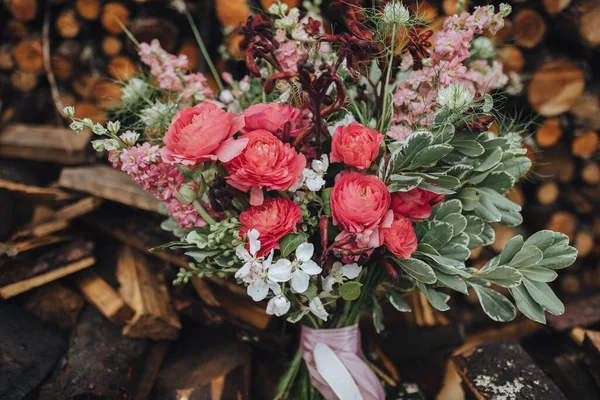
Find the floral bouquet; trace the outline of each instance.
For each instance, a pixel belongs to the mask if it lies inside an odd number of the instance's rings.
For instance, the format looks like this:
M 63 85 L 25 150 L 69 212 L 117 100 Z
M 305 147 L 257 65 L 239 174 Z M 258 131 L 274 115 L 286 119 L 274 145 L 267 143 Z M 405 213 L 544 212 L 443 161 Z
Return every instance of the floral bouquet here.
M 361 8 L 356 1 L 333 2 L 343 13 L 348 30 L 339 34 L 328 32 L 316 6 L 305 3 L 302 11 L 277 2 L 265 15 L 252 15 L 241 29 L 249 74 L 238 81 L 225 72 L 220 77 L 207 56 L 217 90 L 211 89 L 206 76 L 188 71 L 187 58 L 166 53 L 157 41 L 138 44 L 140 60 L 148 70 L 124 84 L 122 103 L 106 127 L 76 118 L 72 107 L 65 110 L 75 132 L 87 127 L 102 138 L 93 142 L 95 150 L 108 152 L 109 161 L 162 201 L 169 218 L 162 226 L 180 238 L 159 248 L 183 251 L 191 259 L 190 267 L 179 272 L 176 283 L 186 283 L 191 276 L 234 277 L 256 303 L 265 301 L 266 312 L 302 325 L 300 346 L 279 384 L 277 398 L 384 399 L 380 382 L 363 359 L 358 321 L 369 309 L 377 332 L 383 330 L 382 306 L 386 301 L 403 313 L 411 310 L 404 296 L 421 291 L 435 309 L 446 312 L 451 292 L 475 292 L 485 313 L 495 321 L 510 321 L 516 317 L 516 307 L 527 317 L 544 324 L 545 313 L 562 314 L 565 308 L 548 285 L 561 269 L 573 264 L 577 254 L 565 235 L 545 230 L 528 237 L 515 236 L 500 253 L 479 270 L 465 265 L 472 250 L 494 242 L 493 222 L 514 227 L 522 222 L 521 207 L 504 196 L 531 167 L 517 122 L 495 114 L 492 92 L 507 84 L 492 43 L 484 34 L 498 32 L 511 9 L 507 5 L 479 7 L 448 18 L 435 36 L 418 13 L 393 0 L 372 8 Z M 203 41 L 192 23 L 200 47 L 206 55 Z M 513 301 L 494 289 L 506 288 Z M 182 4 L 182 11 L 194 22 Z

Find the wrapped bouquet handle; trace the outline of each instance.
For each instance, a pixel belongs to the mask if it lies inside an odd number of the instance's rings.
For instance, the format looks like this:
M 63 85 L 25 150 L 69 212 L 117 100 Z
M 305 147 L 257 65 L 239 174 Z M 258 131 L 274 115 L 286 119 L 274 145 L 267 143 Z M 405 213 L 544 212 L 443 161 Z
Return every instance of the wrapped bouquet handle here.
M 375 374 L 362 358 L 360 330 L 357 324 L 348 327 L 333 329 L 313 329 L 306 326 L 302 326 L 300 345 L 301 353 L 309 372 L 311 382 L 327 400 L 381 400 L 385 399 L 384 391 L 379 380 Z

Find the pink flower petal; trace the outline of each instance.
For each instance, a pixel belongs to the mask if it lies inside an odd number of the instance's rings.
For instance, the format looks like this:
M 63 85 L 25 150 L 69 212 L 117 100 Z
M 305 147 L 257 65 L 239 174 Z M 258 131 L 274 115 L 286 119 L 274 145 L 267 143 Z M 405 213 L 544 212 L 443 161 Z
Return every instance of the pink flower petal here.
M 263 190 L 257 187 L 252 187 L 250 190 L 250 204 L 253 206 L 259 206 L 263 204 L 264 200 L 264 195 Z
M 222 143 L 215 151 L 215 153 L 219 161 L 223 162 L 227 162 L 238 156 L 244 150 L 248 143 L 249 139 L 244 137 L 243 139 L 233 140 L 229 140 Z

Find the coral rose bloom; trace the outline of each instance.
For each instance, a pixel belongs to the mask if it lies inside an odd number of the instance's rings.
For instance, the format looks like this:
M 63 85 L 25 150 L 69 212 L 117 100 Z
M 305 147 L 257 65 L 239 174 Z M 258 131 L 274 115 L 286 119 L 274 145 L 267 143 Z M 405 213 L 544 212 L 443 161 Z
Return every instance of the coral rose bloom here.
M 385 136 L 381 134 L 376 130 L 367 128 L 357 122 L 353 122 L 346 126 L 340 126 L 335 130 L 332 140 L 332 150 L 330 156 L 331 162 L 342 162 L 348 166 L 355 167 L 360 170 L 369 168 L 378 155 L 380 146 Z
M 300 110 L 291 106 L 278 103 L 269 103 L 267 104 L 256 104 L 251 106 L 244 110 L 243 114 L 245 121 L 245 125 L 241 132 L 246 133 L 258 130 L 265 130 L 275 134 L 279 130 L 283 130 L 286 123 L 290 121 L 292 130 L 296 128 L 296 121 L 300 114 Z
M 401 259 L 407 259 L 416 251 L 418 244 L 415 232 L 411 222 L 408 218 L 401 216 L 397 216 L 389 228 L 380 230 L 383 237 L 384 246 L 391 252 Z
M 224 165 L 230 174 L 226 179 L 230 185 L 244 192 L 251 190 L 250 204 L 255 205 L 262 205 L 262 188 L 269 190 L 286 190 L 294 184 L 306 166 L 306 159 L 303 154 L 299 154 L 289 144 L 285 144 L 271 133 L 265 130 L 257 130 L 242 136 L 239 140 L 248 140 L 248 144 L 241 154 Z
M 286 235 L 294 231 L 296 224 L 301 220 L 301 211 L 299 206 L 292 201 L 282 198 L 274 198 L 270 199 L 266 199 L 261 206 L 252 206 L 240 213 L 239 219 L 242 225 L 240 232 L 240 236 L 246 234 L 250 229 L 255 229 L 260 233 L 259 238 L 261 246 L 256 256 L 265 256 L 273 249 L 279 249 L 279 241 Z
M 429 191 L 418 188 L 416 188 L 406 192 L 396 192 L 392 194 L 391 208 L 396 216 L 404 216 L 414 221 L 419 221 L 430 217 L 432 211 L 432 207 L 442 202 L 444 198 L 444 195 L 440 195 Z
M 233 135 L 244 126 L 244 118 L 222 110 L 212 102 L 206 101 L 191 108 L 185 109 L 176 114 L 163 139 L 164 146 L 161 151 L 161 156 L 164 161 L 171 164 L 176 163 L 191 166 L 207 161 L 214 161 L 218 160 L 225 162 L 230 160 L 242 152 L 247 143 L 247 139 L 233 140 Z
M 331 192 L 330 199 L 334 224 L 339 225 L 348 232 L 353 233 L 357 233 L 362 232 L 367 229 L 371 229 L 377 226 L 381 223 L 390 207 L 391 197 L 386 185 L 379 179 L 375 176 L 363 174 L 356 172 L 351 172 L 341 176 L 335 184 Z

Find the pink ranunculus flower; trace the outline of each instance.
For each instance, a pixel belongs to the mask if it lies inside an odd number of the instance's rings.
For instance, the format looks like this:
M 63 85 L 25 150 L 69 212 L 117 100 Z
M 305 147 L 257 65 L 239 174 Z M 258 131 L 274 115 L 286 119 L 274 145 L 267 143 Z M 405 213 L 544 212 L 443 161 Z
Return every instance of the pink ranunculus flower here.
M 258 206 L 252 206 L 240 213 L 239 219 L 242 226 L 239 233 L 242 235 L 246 234 L 249 230 L 256 229 L 260 234 L 259 239 L 261 243 L 260 249 L 257 253 L 257 256 L 265 256 L 273 249 L 279 249 L 279 241 L 286 235 L 294 231 L 296 225 L 302 218 L 300 207 L 292 201 L 282 198 L 274 198 L 270 199 L 266 199 L 262 205 Z
M 257 130 L 265 130 L 275 134 L 279 130 L 283 130 L 286 123 L 290 121 L 292 130 L 296 129 L 296 121 L 300 114 L 300 110 L 291 106 L 278 103 L 270 103 L 264 104 L 263 103 L 253 105 L 244 110 L 243 114 L 245 121 L 245 125 L 242 130 L 243 133 L 248 133 Z
M 184 109 L 176 114 L 163 139 L 164 145 L 161 152 L 162 159 L 166 162 L 193 166 L 206 161 L 218 161 L 226 162 L 240 154 L 247 144 L 247 139 L 234 140 L 233 135 L 244 127 L 244 116 L 237 116 L 233 113 L 223 111 L 214 103 L 210 101 L 205 101 L 191 108 Z
M 306 165 L 306 157 L 302 154 L 298 154 L 295 149 L 288 144 L 285 144 L 270 132 L 266 130 L 259 129 L 242 136 L 239 140 L 247 140 L 247 146 L 239 155 L 224 165 L 230 174 L 226 179 L 230 185 L 244 192 L 251 191 L 250 201 L 251 205 L 259 205 L 263 203 L 262 188 L 269 190 L 287 190 L 296 182 Z
M 381 233 L 383 237 L 383 244 L 388 250 L 401 259 L 407 259 L 416 251 L 418 244 L 417 238 L 411 222 L 408 218 L 401 216 L 396 216 L 390 227 L 382 229 Z
M 350 233 L 362 233 L 368 230 L 375 230 L 382 222 L 388 213 L 391 201 L 391 196 L 385 184 L 374 175 L 369 175 L 356 172 L 349 172 L 341 176 L 336 182 L 331 192 L 330 199 L 334 224 L 339 226 Z
M 444 198 L 444 195 L 436 194 L 432 192 L 418 188 L 415 188 L 407 192 L 396 192 L 392 194 L 391 207 L 396 217 L 403 216 L 415 221 L 420 221 L 430 217 L 432 211 L 432 207 L 442 202 Z
M 340 126 L 335 130 L 332 140 L 332 150 L 330 156 L 331 162 L 342 162 L 348 166 L 355 167 L 360 170 L 367 169 L 377 157 L 379 153 L 380 146 L 384 139 L 384 135 L 381 134 L 376 130 L 368 128 L 355 121 L 346 126 Z

